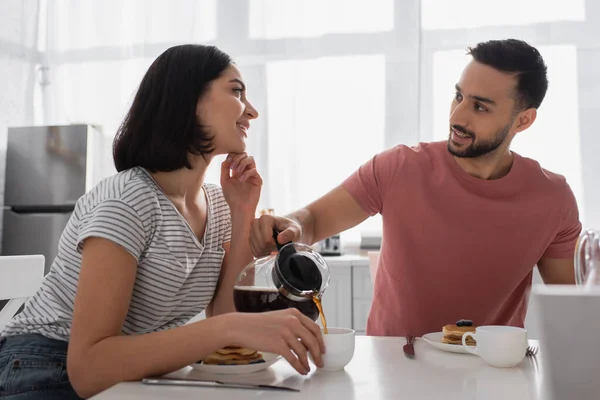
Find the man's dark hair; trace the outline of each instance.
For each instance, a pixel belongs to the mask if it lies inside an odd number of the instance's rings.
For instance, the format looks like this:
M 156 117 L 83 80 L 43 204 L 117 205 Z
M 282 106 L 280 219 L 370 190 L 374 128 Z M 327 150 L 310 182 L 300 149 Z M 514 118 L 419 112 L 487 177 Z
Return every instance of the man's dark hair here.
M 113 143 L 113 156 L 116 169 L 120 171 L 137 166 L 143 167 L 152 172 L 162 171 L 166 172 L 184 168 L 192 169 L 188 156 L 208 154 L 215 150 L 211 143 L 213 138 L 198 119 L 196 113 L 198 99 L 209 90 L 211 82 L 220 77 L 224 71 L 233 62 L 229 56 L 213 46 L 195 45 L 181 45 L 167 49 L 151 65 L 141 82 L 130 109 L 119 128 Z
M 471 55 L 475 61 L 494 68 L 502 72 L 516 74 L 516 100 L 519 111 L 530 108 L 539 108 L 544 98 L 548 88 L 547 67 L 539 51 L 522 40 L 511 39 L 493 40 L 479 43 L 474 47 L 469 47 L 467 54 Z

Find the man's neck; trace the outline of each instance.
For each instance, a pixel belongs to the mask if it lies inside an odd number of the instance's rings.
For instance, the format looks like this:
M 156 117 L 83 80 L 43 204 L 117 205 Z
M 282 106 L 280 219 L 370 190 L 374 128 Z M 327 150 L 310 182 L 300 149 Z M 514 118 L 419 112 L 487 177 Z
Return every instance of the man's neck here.
M 465 172 L 474 177 L 485 180 L 493 180 L 502 178 L 508 174 L 512 166 L 514 158 L 514 154 L 508 149 L 498 149 L 498 152 L 493 152 L 477 158 L 462 158 L 454 156 L 454 160 Z

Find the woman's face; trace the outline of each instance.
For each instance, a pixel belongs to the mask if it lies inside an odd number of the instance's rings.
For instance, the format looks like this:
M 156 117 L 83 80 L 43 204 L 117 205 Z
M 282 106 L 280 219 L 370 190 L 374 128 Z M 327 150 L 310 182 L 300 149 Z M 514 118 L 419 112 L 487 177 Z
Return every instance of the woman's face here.
M 210 135 L 214 135 L 213 144 L 215 148 L 213 155 L 244 152 L 246 148 L 246 142 L 250 121 L 258 117 L 258 113 L 246 98 L 246 88 L 241 76 L 240 72 L 236 66 L 230 65 L 219 78 L 212 82 L 208 92 L 197 101 L 196 116 Z

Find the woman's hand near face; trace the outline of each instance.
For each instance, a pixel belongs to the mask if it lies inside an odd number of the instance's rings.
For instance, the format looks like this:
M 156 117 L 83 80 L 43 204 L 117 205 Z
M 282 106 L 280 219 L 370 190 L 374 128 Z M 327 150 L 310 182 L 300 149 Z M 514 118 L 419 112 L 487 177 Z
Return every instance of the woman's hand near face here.
M 256 168 L 256 164 L 254 158 L 245 153 L 230 153 L 221 166 L 221 185 L 225 199 L 230 207 L 232 213 L 241 212 L 254 215 L 259 201 L 263 180 Z

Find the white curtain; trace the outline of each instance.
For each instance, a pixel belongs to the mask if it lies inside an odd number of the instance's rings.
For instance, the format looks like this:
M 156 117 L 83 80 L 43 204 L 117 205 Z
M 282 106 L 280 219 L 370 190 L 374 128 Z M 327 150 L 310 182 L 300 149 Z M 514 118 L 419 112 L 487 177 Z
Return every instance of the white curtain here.
M 46 124 L 90 123 L 101 126 L 103 133 L 96 156 L 99 163 L 94 176 L 95 182 L 114 173 L 111 150 L 112 140 L 142 77 L 154 59 L 171 45 L 194 42 L 206 42 L 214 39 L 216 22 L 216 2 L 212 0 L 179 0 L 173 1 L 151 0 L 59 0 L 43 2 L 47 15 L 47 29 L 45 37 L 45 61 L 49 71 L 49 82 L 44 88 L 44 119 Z
M 600 103 L 600 81 L 596 72 L 600 69 L 600 3 L 592 1 L 511 0 L 484 7 L 471 0 L 344 0 L 53 0 L 47 2 L 47 31 L 43 63 L 49 67 L 49 84 L 43 89 L 44 123 L 88 122 L 104 126 L 105 144 L 99 151 L 105 166 L 96 179 L 113 173 L 109 144 L 145 70 L 156 56 L 172 45 L 191 42 L 215 44 L 235 58 L 249 86 L 249 97 L 261 114 L 250 130 L 249 151 L 256 157 L 265 181 L 260 207 L 286 213 L 322 195 L 378 151 L 400 143 L 412 144 L 446 137 L 448 108 L 454 84 L 465 61 L 464 48 L 490 38 L 520 37 L 539 47 L 548 62 L 551 86 L 535 127 L 519 136 L 514 146 L 521 154 L 539 159 L 543 166 L 567 176 L 576 193 L 586 225 L 600 227 L 600 192 L 592 172 L 600 165 L 595 156 L 600 150 L 600 142 L 594 135 Z M 379 229 L 380 220 L 374 219 L 360 229 Z M 208 179 L 218 181 L 218 168 L 213 168 Z M 357 229 L 345 237 L 352 242 L 358 239 Z
M 278 213 L 288 212 L 320 196 L 340 182 L 366 160 L 395 141 L 393 129 L 385 122 L 406 113 L 403 125 L 410 126 L 406 106 L 396 111 L 385 98 L 401 99 L 412 106 L 412 129 L 416 129 L 416 104 L 410 99 L 415 97 L 417 88 L 412 77 L 398 80 L 407 64 L 415 72 L 418 67 L 418 26 L 416 6 L 396 8 L 393 0 L 381 0 L 369 3 L 362 1 L 237 1 L 218 2 L 214 0 L 139 1 L 127 0 L 64 0 L 47 2 L 47 30 L 44 59 L 49 69 L 49 84 L 44 87 L 44 117 L 47 124 L 83 122 L 102 125 L 105 143 L 98 151 L 103 167 L 95 176 L 95 181 L 114 173 L 110 152 L 110 143 L 143 74 L 154 59 L 167 48 L 176 44 L 194 42 L 215 44 L 233 56 L 249 86 L 249 97 L 262 116 L 254 122 L 250 133 L 249 150 L 256 158 L 266 182 L 259 208 L 273 208 Z M 409 40 L 399 39 L 393 25 L 412 26 Z M 209 172 L 209 180 L 218 182 L 218 163 Z M 402 86 L 402 93 L 385 93 L 395 86 Z M 377 230 L 380 222 L 376 218 L 371 224 Z
M 38 60 L 37 42 L 38 12 L 38 0 L 24 0 L 17 2 L 6 0 L 0 0 L 0 206 L 3 202 L 6 150 L 6 133 L 8 127 L 29 125 L 34 123 L 34 94 L 36 87 L 36 72 Z M 2 223 L 2 213 L 0 213 L 0 238 Z

